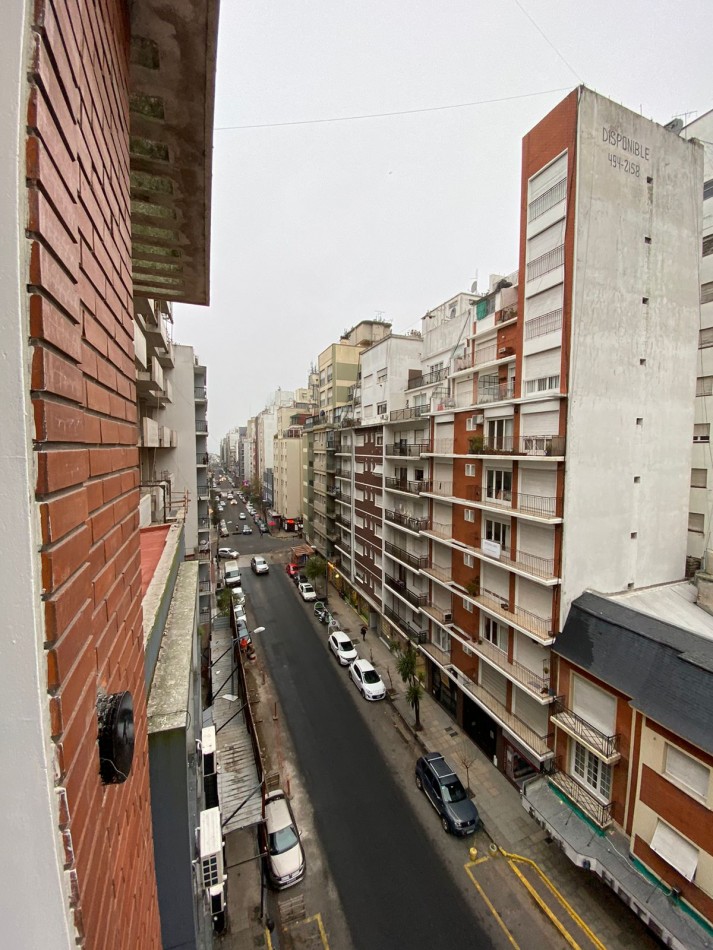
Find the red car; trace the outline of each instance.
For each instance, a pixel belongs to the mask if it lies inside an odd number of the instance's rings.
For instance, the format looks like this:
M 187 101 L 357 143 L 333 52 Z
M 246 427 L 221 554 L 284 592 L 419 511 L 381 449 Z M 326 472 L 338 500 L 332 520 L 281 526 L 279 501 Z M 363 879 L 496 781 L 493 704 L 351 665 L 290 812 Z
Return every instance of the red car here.
M 300 569 L 298 565 L 293 563 L 286 564 L 286 571 L 289 577 L 293 579 L 298 574 Z

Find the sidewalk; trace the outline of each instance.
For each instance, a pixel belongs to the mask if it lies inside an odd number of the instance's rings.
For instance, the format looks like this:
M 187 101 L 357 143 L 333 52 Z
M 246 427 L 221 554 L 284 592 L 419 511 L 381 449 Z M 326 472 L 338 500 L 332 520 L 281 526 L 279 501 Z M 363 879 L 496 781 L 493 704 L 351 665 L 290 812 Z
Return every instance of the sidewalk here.
M 371 660 L 388 687 L 394 687 L 390 703 L 426 752 L 436 751 L 443 754 L 466 786 L 470 785 L 486 833 L 498 847 L 534 861 L 565 899 L 578 913 L 608 950 L 630 950 L 635 946 L 655 946 L 655 940 L 647 941 L 647 934 L 631 912 L 597 876 L 574 866 L 523 808 L 519 792 L 458 726 L 454 719 L 425 691 L 420 706 L 421 731 L 413 733 L 414 714 L 405 697 L 405 688 L 396 671 L 396 659 L 376 631 L 369 631 L 363 644 L 359 631 L 363 620 L 353 607 L 330 592 L 330 606 L 363 657 Z M 463 761 L 470 761 L 467 779 Z

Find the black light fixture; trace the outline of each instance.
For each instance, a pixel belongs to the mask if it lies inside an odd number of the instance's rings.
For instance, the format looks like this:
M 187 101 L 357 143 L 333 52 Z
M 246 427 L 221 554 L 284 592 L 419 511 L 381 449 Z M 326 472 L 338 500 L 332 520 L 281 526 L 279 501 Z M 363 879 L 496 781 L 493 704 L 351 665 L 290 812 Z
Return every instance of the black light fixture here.
M 100 696 L 97 701 L 99 768 L 100 775 L 103 785 L 124 783 L 130 774 L 134 751 L 134 725 L 133 700 L 130 692 L 126 691 L 118 693 Z

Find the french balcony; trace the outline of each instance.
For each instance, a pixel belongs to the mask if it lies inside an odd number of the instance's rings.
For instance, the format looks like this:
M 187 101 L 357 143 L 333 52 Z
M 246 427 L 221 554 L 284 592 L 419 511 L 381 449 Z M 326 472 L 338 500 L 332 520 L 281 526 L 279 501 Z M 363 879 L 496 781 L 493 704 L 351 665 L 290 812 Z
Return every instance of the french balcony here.
M 488 641 L 482 639 L 472 644 L 472 648 L 491 665 L 496 667 L 507 677 L 536 698 L 540 702 L 552 702 L 554 698 L 551 694 L 549 676 L 542 675 L 534 672 L 516 660 L 509 660 L 507 654 Z
M 383 609 L 384 615 L 402 631 L 414 644 L 423 644 L 428 642 L 428 631 L 420 629 L 415 626 L 405 618 L 401 617 L 397 612 L 387 605 L 384 605 Z
M 423 492 L 429 491 L 429 480 L 412 480 L 389 476 L 384 479 L 385 488 L 392 490 L 417 495 Z
M 603 803 L 582 786 L 572 775 L 558 769 L 549 775 L 550 782 L 566 795 L 579 809 L 597 825 L 603 829 L 609 826 L 612 822 L 612 816 L 613 802 Z
M 390 422 L 407 421 L 424 417 L 429 415 L 430 411 L 430 405 L 425 405 L 390 411 Z
M 555 703 L 552 720 L 557 726 L 607 764 L 613 764 L 620 759 L 618 734 L 607 736 L 576 713 L 565 706 L 559 697 Z
M 384 512 L 385 519 L 389 522 L 413 532 L 419 532 L 426 529 L 429 524 L 429 518 L 415 518 L 393 510 L 385 509 Z
M 385 552 L 415 570 L 419 570 L 428 564 L 428 557 L 414 554 L 396 545 L 389 541 L 385 541 Z
M 449 584 L 453 583 L 453 577 L 451 568 L 441 565 L 431 563 L 423 568 L 423 572 L 427 575 L 432 577 L 444 584 Z
M 473 600 L 489 612 L 500 618 L 509 625 L 514 625 L 533 638 L 544 645 L 549 645 L 554 642 L 555 634 L 551 617 L 542 617 L 515 604 L 510 604 L 506 595 L 502 595 L 480 587 L 473 596 Z
M 553 751 L 549 745 L 550 735 L 540 735 L 513 713 L 481 685 L 473 681 L 456 667 L 451 665 L 445 669 L 458 684 L 466 694 L 468 694 L 495 719 L 500 723 L 503 728 L 523 744 L 539 761 L 544 761 L 553 757 Z
M 385 581 L 388 587 L 395 591 L 416 608 L 422 607 L 428 601 L 428 594 L 425 592 L 421 593 L 413 591 L 407 587 L 406 582 L 398 578 L 395 578 L 388 574 L 385 574 Z
M 385 446 L 385 455 L 395 457 L 420 457 L 422 453 L 427 452 L 429 444 L 428 442 L 424 442 L 406 443 L 402 442 L 398 443 L 389 444 Z
M 446 366 L 426 374 L 420 375 L 409 380 L 407 384 L 407 390 L 410 390 L 434 384 L 442 381 L 446 379 L 448 375 L 448 370 Z

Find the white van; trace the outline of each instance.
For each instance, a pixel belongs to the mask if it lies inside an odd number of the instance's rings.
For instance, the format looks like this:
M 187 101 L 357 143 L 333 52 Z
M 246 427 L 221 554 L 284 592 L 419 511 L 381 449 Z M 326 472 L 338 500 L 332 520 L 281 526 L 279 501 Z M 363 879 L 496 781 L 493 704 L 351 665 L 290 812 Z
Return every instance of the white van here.
M 224 582 L 227 587 L 232 588 L 241 584 L 241 574 L 240 569 L 236 560 L 227 560 L 224 565 Z

